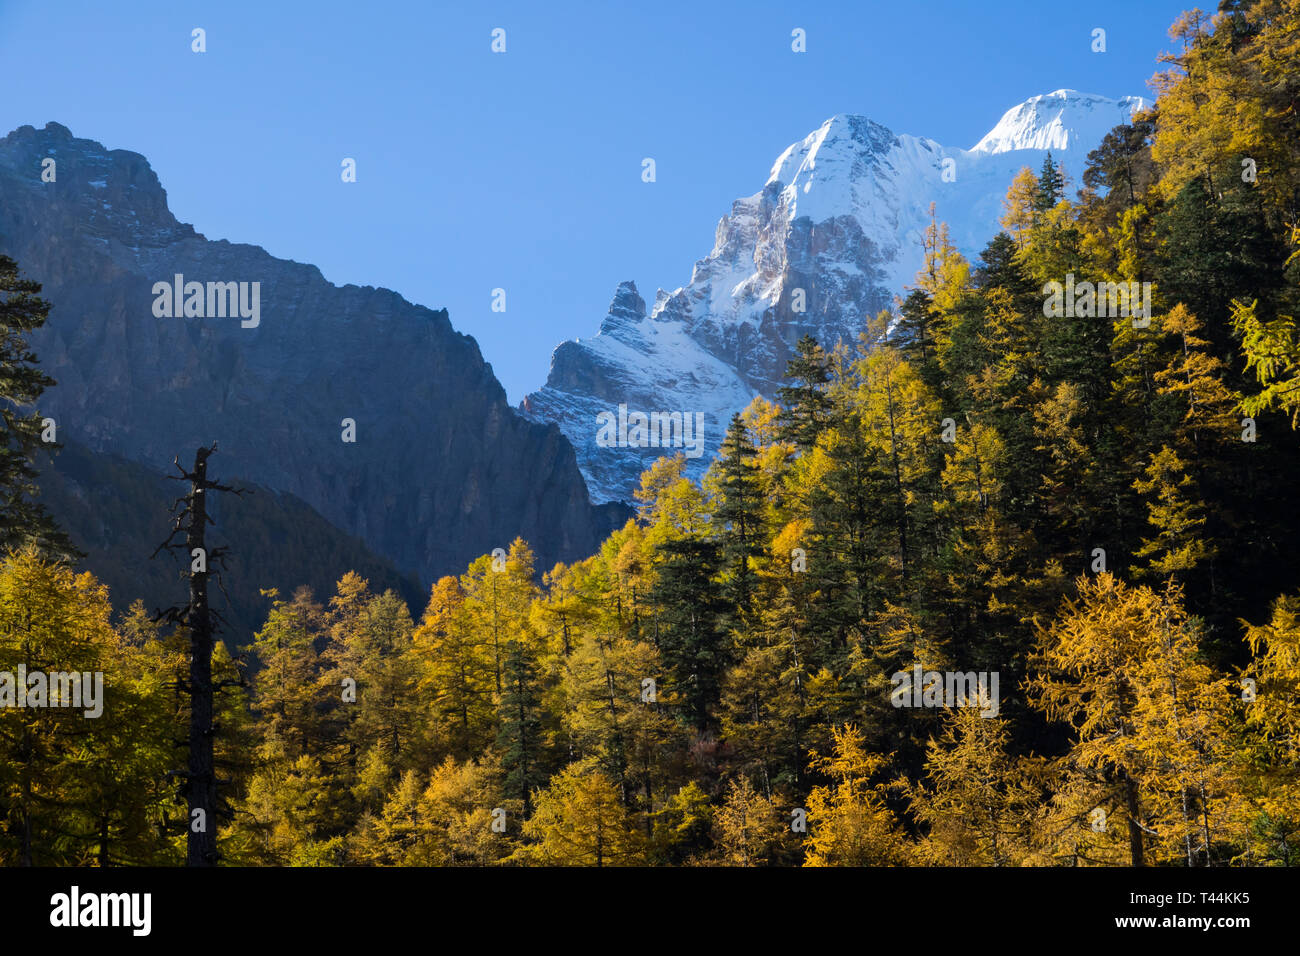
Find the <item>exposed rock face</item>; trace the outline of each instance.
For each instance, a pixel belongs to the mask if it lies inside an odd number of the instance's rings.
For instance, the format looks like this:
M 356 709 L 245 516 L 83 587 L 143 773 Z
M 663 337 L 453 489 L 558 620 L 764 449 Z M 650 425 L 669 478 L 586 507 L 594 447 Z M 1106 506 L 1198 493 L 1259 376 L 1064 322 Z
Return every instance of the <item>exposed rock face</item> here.
M 293 494 L 399 567 L 424 579 L 462 570 L 468 561 L 521 535 L 531 543 L 542 567 L 591 554 L 618 515 L 592 506 L 570 445 L 555 427 L 528 421 L 513 411 L 473 339 L 452 329 L 447 313 L 418 306 L 383 288 L 331 285 L 314 266 L 275 258 L 256 246 L 208 240 L 170 215 L 164 190 L 143 156 L 75 138 L 66 128 L 52 122 L 40 131 L 26 125 L 0 140 L 0 251 L 14 258 L 53 304 L 49 321 L 32 339 L 41 364 L 58 382 L 41 405 L 68 439 L 160 469 L 203 444 L 219 440 L 221 472 Z M 237 315 L 192 317 L 158 317 L 156 283 L 172 284 L 179 273 L 186 283 L 242 283 L 258 283 L 258 324 Z M 56 182 L 42 182 L 42 159 L 56 160 Z M 355 421 L 355 443 L 343 442 L 343 419 Z
M 700 475 L 720 444 L 729 418 L 758 394 L 774 399 L 795 344 L 807 333 L 829 348 L 839 342 L 855 343 L 866 319 L 890 304 L 920 270 L 931 201 L 961 252 L 974 259 L 997 231 L 1003 197 L 1015 173 L 1025 165 L 1037 172 L 1050 148 L 1077 188 L 1088 152 L 1115 126 L 1146 105 L 1138 98 L 1111 99 L 1063 90 L 1034 98 L 1014 108 L 971 150 L 944 147 L 932 140 L 896 134 L 862 116 L 837 115 L 778 157 L 762 190 L 736 202 L 717 227 L 713 251 L 696 263 L 689 283 L 671 293 L 660 290 L 648 314 L 633 282 L 622 282 L 596 337 L 565 342 L 556 349 L 546 385 L 520 404 L 533 420 L 558 424 L 573 444 L 595 501 L 629 500 L 642 470 L 668 449 L 601 444 L 598 415 L 619 410 L 702 412 L 705 423 L 705 453 L 688 461 L 688 473 Z

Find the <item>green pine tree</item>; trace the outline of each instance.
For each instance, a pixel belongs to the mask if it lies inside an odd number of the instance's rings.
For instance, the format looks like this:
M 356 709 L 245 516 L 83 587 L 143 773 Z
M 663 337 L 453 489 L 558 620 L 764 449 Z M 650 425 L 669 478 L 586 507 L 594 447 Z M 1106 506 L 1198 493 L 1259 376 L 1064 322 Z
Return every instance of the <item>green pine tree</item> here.
M 46 323 L 50 304 L 38 296 L 42 285 L 21 276 L 16 262 L 0 254 L 0 446 L 0 552 L 30 542 L 55 555 L 74 558 L 78 554 L 43 506 L 33 500 L 38 493 L 35 460 L 37 452 L 54 448 L 52 426 L 35 407 L 43 392 L 56 382 L 37 367 L 37 358 L 28 345 L 28 336 Z
M 831 423 L 832 403 L 826 391 L 831 378 L 831 359 L 811 335 L 804 335 L 796 345 L 796 355 L 788 362 L 785 376 L 792 383 L 778 388 L 778 400 L 784 408 L 780 418 L 780 437 L 801 449 L 812 448 L 821 432 Z
M 729 607 L 731 623 L 737 627 L 750 617 L 757 582 L 754 563 L 764 552 L 762 517 L 762 494 L 757 467 L 757 454 L 740 414 L 736 413 L 732 418 L 722 444 L 716 468 L 719 482 L 719 495 L 712 516 L 714 527 L 720 543 L 723 574 L 723 594 Z
M 526 816 L 532 812 L 532 791 L 545 786 L 548 779 L 544 747 L 541 694 L 537 663 L 525 644 L 512 639 L 505 646 L 502 665 L 503 686 L 498 708 L 500 718 L 497 745 L 502 755 L 506 795 L 521 801 Z

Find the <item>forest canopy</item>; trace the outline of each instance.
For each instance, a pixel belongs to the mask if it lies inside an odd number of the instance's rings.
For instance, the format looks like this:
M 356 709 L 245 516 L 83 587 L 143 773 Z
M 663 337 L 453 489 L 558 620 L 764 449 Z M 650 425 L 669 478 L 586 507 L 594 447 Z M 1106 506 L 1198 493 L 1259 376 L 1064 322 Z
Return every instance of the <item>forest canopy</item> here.
M 729 422 L 721 451 L 700 484 L 685 478 L 685 458 L 663 457 L 642 476 L 637 515 L 585 560 L 541 570 L 523 539 L 433 584 L 421 615 L 352 572 L 329 594 L 266 592 L 267 618 L 236 655 L 218 645 L 221 861 L 257 865 L 1292 865 L 1300 861 L 1300 496 L 1300 0 L 1232 1 L 1210 18 L 1193 10 L 1170 29 L 1177 48 L 1154 77 L 1155 106 L 1108 133 L 1077 184 L 1050 161 L 1007 184 L 1003 227 L 974 262 L 959 254 L 937 212 L 925 237 L 926 265 L 894 308 L 866 317 L 853 345 L 800 340 L 776 402 L 758 399 Z M 0 673 L 52 665 L 106 673 L 104 715 L 90 722 L 67 710 L 0 707 L 0 863 L 173 865 L 184 858 L 184 808 L 167 773 L 182 764 L 184 629 L 156 622 L 140 604 L 115 619 L 104 587 L 48 546 L 45 524 L 0 560 Z M 1150 315 L 1049 314 L 1047 288 L 1068 281 L 1149 287 Z

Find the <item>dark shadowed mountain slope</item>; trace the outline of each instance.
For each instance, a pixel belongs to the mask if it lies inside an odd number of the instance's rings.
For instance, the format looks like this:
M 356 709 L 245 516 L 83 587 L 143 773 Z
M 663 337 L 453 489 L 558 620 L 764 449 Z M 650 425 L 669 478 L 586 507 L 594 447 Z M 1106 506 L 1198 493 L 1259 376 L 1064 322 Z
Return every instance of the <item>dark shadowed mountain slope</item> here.
M 66 128 L 51 122 L 41 131 L 25 125 L 0 140 L 0 251 L 13 257 L 53 304 L 48 324 L 32 338 L 40 363 L 58 382 L 42 402 L 42 410 L 57 419 L 60 437 L 164 471 L 175 456 L 219 440 L 221 472 L 293 494 L 383 557 L 428 582 L 521 535 L 533 545 L 540 567 L 590 554 L 620 514 L 592 507 L 571 446 L 555 426 L 528 422 L 506 404 L 505 394 L 471 337 L 455 332 L 446 313 L 418 306 L 383 288 L 333 285 L 313 266 L 275 258 L 256 246 L 208 240 L 171 216 L 164 190 L 144 157 L 74 137 Z M 154 285 L 174 281 L 203 283 L 198 295 L 182 297 L 197 315 L 168 314 Z M 355 421 L 355 443 L 342 441 L 345 418 Z M 42 181 L 46 158 L 54 161 L 55 181 Z M 239 285 L 243 284 L 246 319 L 236 314 Z
M 271 602 L 260 590 L 274 588 L 286 599 L 301 585 L 310 586 L 318 600 L 327 601 L 340 577 L 352 569 L 369 581 L 372 592 L 397 591 L 416 615 L 422 611 L 428 596 L 413 575 L 401 575 L 389 560 L 377 557 L 358 539 L 340 531 L 294 495 L 238 481 L 223 470 L 220 450 L 211 458 L 212 476 L 251 492 L 237 498 L 218 494 L 210 504 L 215 523 L 208 533 L 212 545 L 228 545 L 231 549 L 223 579 L 225 594 L 213 587 L 214 605 L 228 620 L 220 636 L 233 646 L 244 646 L 265 621 Z M 142 465 L 72 443 L 59 450 L 51 461 L 42 460 L 41 499 L 86 557 L 80 564 L 108 586 L 114 607 L 122 612 L 138 597 L 149 611 L 185 602 L 188 584 L 182 579 L 180 559 L 164 552 L 151 560 L 152 553 L 169 532 L 168 506 L 189 487 Z

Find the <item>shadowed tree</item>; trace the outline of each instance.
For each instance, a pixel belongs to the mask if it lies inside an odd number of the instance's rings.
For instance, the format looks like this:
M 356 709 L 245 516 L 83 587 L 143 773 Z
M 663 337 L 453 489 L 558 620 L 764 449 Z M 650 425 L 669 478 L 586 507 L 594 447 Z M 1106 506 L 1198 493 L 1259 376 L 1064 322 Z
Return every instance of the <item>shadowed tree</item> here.
M 45 324 L 50 304 L 38 296 L 42 285 L 20 276 L 16 262 L 0 254 L 0 552 L 32 542 L 45 551 L 70 558 L 79 556 L 43 506 L 32 500 L 37 493 L 34 459 L 38 449 L 54 449 L 55 422 L 42 416 L 34 406 L 46 389 L 56 382 L 37 368 L 37 358 L 28 345 L 28 335 Z
M 229 810 L 218 803 L 217 782 L 214 766 L 214 696 L 220 688 L 233 684 L 242 686 L 243 681 L 213 681 L 212 664 L 216 614 L 209 606 L 208 581 L 211 567 L 222 567 L 228 547 L 206 548 L 206 526 L 212 522 L 207 506 L 209 491 L 243 495 L 244 491 L 207 478 L 207 459 L 217 450 L 215 445 L 197 450 L 192 471 L 187 471 L 174 461 L 180 475 L 170 477 L 191 483 L 189 492 L 173 504 L 173 530 L 154 552 L 183 550 L 190 558 L 189 601 L 183 606 L 174 606 L 158 613 L 158 618 L 185 627 L 190 638 L 189 680 L 181 680 L 181 689 L 191 697 L 187 771 L 175 773 L 185 779 L 182 789 L 188 803 L 186 865 L 200 868 L 217 864 L 217 813 L 229 817 Z

